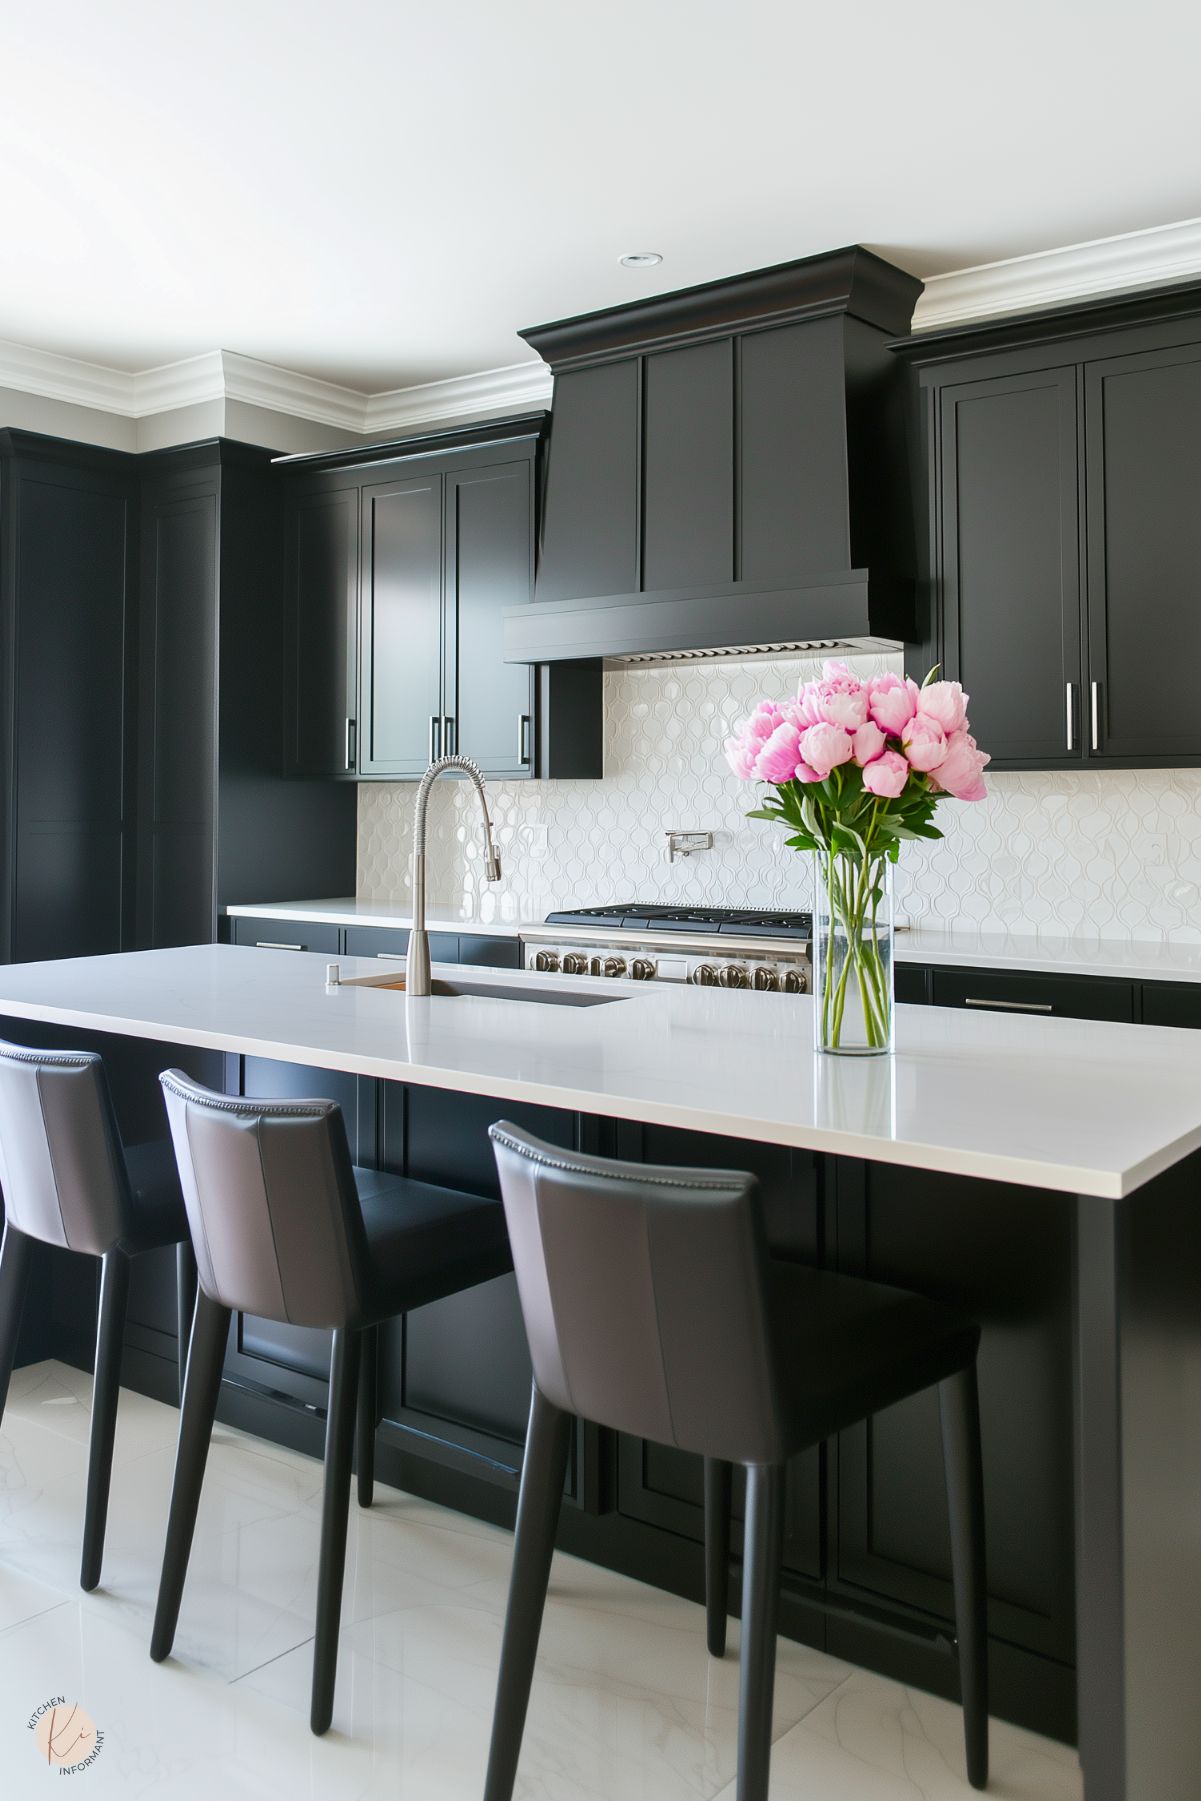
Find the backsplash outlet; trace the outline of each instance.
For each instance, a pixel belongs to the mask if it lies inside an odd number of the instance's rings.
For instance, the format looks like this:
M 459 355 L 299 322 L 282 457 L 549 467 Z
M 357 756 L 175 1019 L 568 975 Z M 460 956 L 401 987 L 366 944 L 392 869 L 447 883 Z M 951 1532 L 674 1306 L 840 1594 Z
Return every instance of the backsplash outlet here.
M 765 824 L 744 818 L 754 792 L 732 777 L 721 754 L 724 738 L 761 695 L 785 694 L 820 670 L 812 659 L 622 668 L 604 675 L 605 780 L 488 783 L 506 873 L 495 888 L 484 877 L 476 817 L 466 785 L 444 779 L 430 793 L 429 888 L 431 909 L 466 922 L 513 922 L 540 918 L 551 909 L 624 900 L 792 908 L 809 905 L 809 870 Z M 1117 938 L 1201 944 L 1201 770 L 986 775 L 990 798 L 979 804 L 944 803 L 937 819 L 946 837 L 939 844 L 906 846 L 898 869 L 897 916 L 916 926 L 1068 937 L 1078 942 Z M 409 863 L 415 784 L 362 784 L 358 810 L 358 891 L 361 898 L 404 905 L 410 897 Z M 668 863 L 664 833 L 669 830 L 713 832 L 713 849 Z M 861 676 L 901 665 L 899 655 L 849 659 Z

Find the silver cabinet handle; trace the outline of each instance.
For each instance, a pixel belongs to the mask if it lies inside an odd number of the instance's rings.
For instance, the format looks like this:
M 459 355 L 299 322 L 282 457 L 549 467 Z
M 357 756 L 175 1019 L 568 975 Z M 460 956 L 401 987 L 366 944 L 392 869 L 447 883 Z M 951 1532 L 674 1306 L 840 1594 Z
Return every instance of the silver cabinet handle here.
M 301 952 L 306 948 L 302 943 L 287 943 L 275 941 L 256 941 L 255 948 L 270 948 L 287 951 Z
M 438 715 L 431 715 L 430 719 L 429 732 L 429 763 L 431 764 L 437 760 L 440 754 L 441 721 Z
M 345 721 L 344 742 L 344 766 L 347 771 L 353 770 L 355 765 L 356 735 L 356 721 L 348 716 Z
M 440 750 L 442 755 L 453 755 L 457 750 L 457 734 L 455 716 L 443 715 L 441 722 Z
M 1026 1002 L 1010 1000 L 965 997 L 964 1007 L 1016 1011 L 1034 1013 L 1049 1014 L 1053 1012 L 1053 1002 Z
M 529 737 L 529 731 L 531 719 L 529 714 L 519 713 L 517 720 L 517 763 L 523 767 L 530 763 Z
M 1067 682 L 1065 693 L 1066 727 L 1066 748 L 1069 753 L 1074 749 L 1074 686 L 1073 682 Z
M 1099 706 L 1100 684 L 1094 679 L 1090 684 L 1091 749 L 1095 752 L 1099 750 L 1100 727 L 1099 722 Z
M 406 959 L 406 953 L 402 952 L 379 952 L 375 953 L 377 960 L 394 961 L 399 961 L 404 962 Z

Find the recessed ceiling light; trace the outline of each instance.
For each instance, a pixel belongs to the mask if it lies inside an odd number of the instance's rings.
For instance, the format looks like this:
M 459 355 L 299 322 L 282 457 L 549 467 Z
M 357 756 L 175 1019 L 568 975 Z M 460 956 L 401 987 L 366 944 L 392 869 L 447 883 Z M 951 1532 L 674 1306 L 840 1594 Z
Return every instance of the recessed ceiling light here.
M 619 260 L 622 267 L 638 269 L 652 267 L 661 263 L 663 259 L 662 254 L 652 251 L 625 253 Z

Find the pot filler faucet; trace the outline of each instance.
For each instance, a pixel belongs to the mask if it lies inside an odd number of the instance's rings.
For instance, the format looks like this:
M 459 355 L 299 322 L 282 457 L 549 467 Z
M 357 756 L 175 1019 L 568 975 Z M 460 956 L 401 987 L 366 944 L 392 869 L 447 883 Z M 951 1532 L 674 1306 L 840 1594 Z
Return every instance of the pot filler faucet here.
M 426 817 L 429 793 L 435 780 L 448 771 L 460 771 L 470 779 L 478 796 L 483 820 L 486 875 L 490 882 L 500 881 L 502 872 L 501 861 L 495 845 L 482 774 L 474 762 L 463 756 L 449 755 L 432 762 L 421 779 L 416 796 L 412 866 L 413 896 L 413 923 L 409 937 L 405 970 L 405 986 L 407 995 L 422 997 L 431 995 L 431 968 L 428 935 L 425 927 L 426 907 Z

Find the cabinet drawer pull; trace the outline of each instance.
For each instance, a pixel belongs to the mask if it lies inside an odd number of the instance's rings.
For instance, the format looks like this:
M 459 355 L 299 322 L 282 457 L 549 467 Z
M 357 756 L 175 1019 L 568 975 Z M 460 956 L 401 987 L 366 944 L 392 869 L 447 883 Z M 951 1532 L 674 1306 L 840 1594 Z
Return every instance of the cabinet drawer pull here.
M 356 721 L 348 716 L 345 721 L 344 744 L 344 766 L 347 771 L 352 771 L 355 765 L 356 735 Z
M 439 715 L 431 715 L 430 719 L 429 732 L 429 756 L 428 760 L 430 764 L 434 763 L 440 755 L 440 749 L 441 721 Z
M 1093 680 L 1090 685 L 1091 749 L 1095 752 L 1099 750 L 1099 740 L 1100 732 L 1099 715 L 1100 685 L 1098 681 Z
M 440 753 L 447 756 L 457 753 L 457 732 L 455 716 L 443 715 L 441 722 Z
M 530 715 L 525 713 L 519 713 L 517 721 L 517 760 L 519 765 L 526 766 L 530 763 L 529 736 L 529 730 L 531 722 Z
M 376 951 L 375 955 L 378 960 L 393 961 L 405 961 L 407 953 L 403 952 L 380 952 Z
M 1049 1014 L 1053 1012 L 1053 1002 L 1027 1002 L 1011 1000 L 965 997 L 964 1007 L 979 1008 Z
M 1066 687 L 1065 705 L 1066 709 L 1066 748 L 1069 753 L 1074 749 L 1074 686 L 1073 682 L 1067 682 Z
M 304 951 L 306 947 L 300 943 L 288 943 L 277 941 L 256 941 L 255 948 L 269 948 L 288 951 L 299 952 Z

